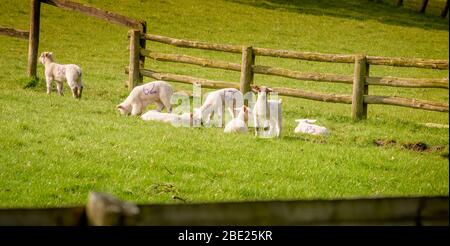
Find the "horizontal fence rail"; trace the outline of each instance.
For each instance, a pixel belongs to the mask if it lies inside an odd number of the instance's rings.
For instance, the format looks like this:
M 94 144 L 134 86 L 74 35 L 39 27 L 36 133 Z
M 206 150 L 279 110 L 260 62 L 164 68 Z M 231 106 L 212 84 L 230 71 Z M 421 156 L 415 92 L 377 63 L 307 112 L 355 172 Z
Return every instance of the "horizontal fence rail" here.
M 368 104 L 381 104 L 397 106 L 401 106 L 405 107 L 421 109 L 425 110 L 443 112 L 449 112 L 449 105 L 447 104 L 416 99 L 396 97 L 385 96 L 381 96 L 365 95 L 364 98 L 364 102 Z
M 141 69 L 139 73 L 143 76 L 148 77 L 159 80 L 165 80 L 175 82 L 190 84 L 199 84 L 207 88 L 234 88 L 239 89 L 239 84 L 231 82 L 211 80 L 189 76 L 163 72 L 154 71 L 146 69 Z M 128 74 L 129 72 L 128 68 L 125 68 L 125 73 Z
M 141 25 L 141 21 L 136 20 L 119 14 L 97 8 L 89 6 L 75 2 L 63 0 L 40 0 L 41 3 L 45 3 L 51 5 L 67 10 L 75 11 L 80 12 L 84 14 L 103 19 L 109 22 L 111 22 L 125 26 L 133 28 L 140 29 Z
M 179 47 L 192 48 L 220 51 L 226 52 L 237 53 L 242 53 L 242 46 L 234 45 L 218 44 L 196 41 L 194 41 L 179 39 L 172 38 L 158 35 L 149 34 L 145 34 L 140 38 L 147 40 L 158 42 L 175 46 Z
M 422 88 L 440 88 L 449 89 L 449 82 L 448 78 L 442 79 L 438 79 L 406 78 L 402 78 L 386 76 L 387 77 L 366 77 L 366 84 L 371 85 L 377 85 L 386 86 L 399 87 Z
M 353 76 L 310 72 L 300 72 L 287 69 L 267 66 L 253 65 L 252 68 L 254 73 L 259 74 L 271 75 L 278 76 L 300 80 L 316 81 L 323 82 L 333 82 L 351 84 L 353 83 Z M 185 55 L 177 54 L 172 54 L 156 52 L 152 52 L 148 50 L 141 50 L 141 55 L 158 61 L 173 62 L 183 63 L 201 66 L 203 67 L 214 68 L 236 71 L 241 71 L 241 66 L 240 64 L 216 60 Z M 387 77 L 366 77 L 366 84 L 373 85 L 418 88 L 449 88 L 449 79 L 428 79 L 406 78 L 402 78 L 386 76 Z
M 29 37 L 29 31 L 27 30 L 22 30 L 11 28 L 5 27 L 1 27 L 0 25 L 0 35 L 2 35 L 19 38 L 24 39 L 28 39 Z
M 191 64 L 211 68 L 215 68 L 229 70 L 237 71 L 241 71 L 241 66 L 240 64 L 221 61 L 216 60 L 185 55 L 175 54 L 171 54 L 155 52 L 151 52 L 147 50 L 141 50 L 141 55 L 159 61 L 175 62 Z
M 368 63 L 372 65 L 384 65 L 388 66 L 407 67 L 426 68 L 433 69 L 448 70 L 449 66 L 448 61 L 446 60 L 423 59 L 413 58 L 405 58 L 385 57 L 371 56 L 367 56 Z
M 326 54 L 311 52 L 303 52 L 284 50 L 278 50 L 263 48 L 254 48 L 255 55 L 275 57 L 284 58 L 288 58 L 304 60 L 313 61 L 326 62 L 349 63 L 353 63 L 355 59 L 353 55 Z
M 86 206 L 59 208 L 26 208 L 0 209 L 0 226 L 110 226 L 170 226 L 223 225 L 253 226 L 332 225 L 372 225 L 449 226 L 449 197 L 416 197 L 364 198 L 325 200 L 264 201 L 172 204 L 144 204 L 138 205 L 122 201 L 108 194 L 102 193 L 90 192 Z
M 304 52 L 283 50 L 279 50 L 264 48 L 258 48 L 254 47 L 253 49 L 254 55 L 269 56 L 274 57 L 300 59 L 302 60 L 326 62 L 351 63 L 355 62 L 355 55 L 337 54 L 326 54 L 311 52 Z M 235 53 L 242 53 L 242 46 L 237 45 L 219 44 L 204 42 L 186 40 L 151 34 L 145 34 L 140 38 L 147 40 L 163 43 L 179 47 L 211 50 Z M 427 59 L 411 58 L 381 57 L 377 56 L 367 56 L 368 63 L 372 65 L 380 65 L 404 67 L 410 67 L 425 68 L 447 70 L 448 68 L 448 60 L 442 60 Z
M 377 104 L 397 106 L 441 112 L 449 112 L 449 105 L 445 103 L 435 102 L 411 98 L 376 95 L 368 95 L 368 86 L 383 86 L 413 88 L 426 88 L 449 89 L 449 78 L 405 78 L 389 76 L 374 77 L 369 75 L 369 65 L 381 65 L 401 67 L 413 67 L 427 69 L 448 69 L 448 61 L 444 60 L 421 59 L 417 58 L 401 58 L 358 55 L 324 54 L 320 53 L 270 49 L 247 46 L 212 43 L 179 39 L 151 34 L 134 34 L 135 38 L 132 44 L 130 40 L 130 55 L 130 65 L 126 72 L 136 85 L 138 76 L 143 76 L 161 80 L 202 85 L 208 88 L 239 88 L 242 93 L 246 93 L 253 82 L 254 74 L 270 75 L 304 81 L 340 83 L 353 85 L 352 95 L 344 95 L 328 93 L 323 93 L 291 88 L 279 87 L 271 88 L 280 95 L 325 102 L 352 104 L 352 116 L 356 121 L 367 117 L 367 104 Z M 145 69 L 132 57 L 148 58 L 158 61 L 190 64 L 203 67 L 241 72 L 240 81 L 236 82 L 218 81 Z M 266 56 L 297 59 L 310 61 L 344 63 L 354 63 L 354 75 L 347 75 L 313 72 L 303 72 L 282 68 L 255 64 L 255 56 Z M 192 48 L 242 54 L 242 64 L 187 55 L 165 53 L 148 50 L 136 43 L 137 38 L 185 48 Z M 133 71 L 132 75 L 129 71 Z

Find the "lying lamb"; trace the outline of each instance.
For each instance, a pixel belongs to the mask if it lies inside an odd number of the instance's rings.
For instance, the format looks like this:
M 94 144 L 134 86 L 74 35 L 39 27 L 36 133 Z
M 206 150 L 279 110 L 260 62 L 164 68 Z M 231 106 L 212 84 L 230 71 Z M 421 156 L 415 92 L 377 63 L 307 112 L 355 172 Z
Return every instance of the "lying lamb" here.
M 240 107 L 242 105 L 236 105 L 236 101 L 237 97 L 241 95 L 239 90 L 234 88 L 226 88 L 210 92 L 207 96 L 203 104 L 200 108 L 194 108 L 194 118 L 203 120 L 205 125 L 209 126 L 211 118 L 216 111 L 219 119 L 223 119 L 223 110 L 222 106 L 225 105 L 231 112 L 235 112 L 233 110 L 236 106 Z M 222 126 L 222 122 L 220 122 L 220 126 Z M 234 118 L 234 113 L 232 115 Z
M 172 109 L 171 102 L 171 98 L 173 94 L 173 90 L 170 84 L 164 81 L 156 81 L 138 86 L 136 86 L 125 100 L 125 101 L 116 106 L 122 115 L 127 115 L 131 113 L 132 117 L 142 113 L 145 109 L 150 103 L 155 103 L 159 112 L 166 108 L 169 113 Z
M 83 88 L 82 77 L 82 72 L 80 67 L 76 65 L 72 64 L 68 64 L 64 65 L 55 63 L 52 52 L 42 52 L 39 58 L 40 62 L 44 65 L 45 69 L 45 75 L 47 87 L 47 94 L 51 93 L 52 82 L 55 81 L 56 82 L 58 94 L 62 96 L 63 94 L 63 82 L 67 81 L 68 84 L 72 91 L 73 97 L 80 99 L 82 95 Z
M 244 134 L 248 132 L 248 129 L 245 115 L 249 112 L 248 108 L 244 105 L 243 105 L 240 110 L 237 117 L 234 118 L 230 121 L 229 121 L 225 127 L 224 132 L 227 133 L 242 133 Z M 231 115 L 233 115 L 233 111 L 231 109 L 230 111 Z
M 141 115 L 141 119 L 147 121 L 158 121 L 166 123 L 170 123 L 174 126 L 178 127 L 179 126 L 183 126 L 188 127 L 192 125 L 192 113 L 184 113 L 180 115 L 172 113 L 163 113 L 155 110 L 151 110 Z
M 267 100 L 267 95 L 269 92 L 273 92 L 273 90 L 267 87 L 263 86 L 260 87 L 255 85 L 251 89 L 259 94 L 253 109 L 253 117 L 255 132 L 255 136 L 268 136 L 266 135 L 279 137 L 281 135 L 282 119 L 282 113 L 281 108 L 282 100 Z M 269 128 L 268 132 L 264 131 L 267 127 Z
M 295 128 L 294 132 L 297 133 L 305 133 L 315 135 L 328 135 L 329 133 L 328 129 L 324 127 L 313 124 L 314 122 L 315 124 L 316 120 L 306 119 L 296 119 L 298 120 L 294 120 L 299 123 L 297 127 Z

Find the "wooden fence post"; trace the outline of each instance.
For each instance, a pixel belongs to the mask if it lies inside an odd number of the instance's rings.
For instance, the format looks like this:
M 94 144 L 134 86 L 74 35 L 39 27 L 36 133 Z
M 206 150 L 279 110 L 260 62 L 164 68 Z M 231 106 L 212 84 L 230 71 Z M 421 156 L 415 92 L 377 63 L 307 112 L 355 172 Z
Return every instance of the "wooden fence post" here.
M 366 68 L 367 60 L 365 55 L 356 55 L 355 58 L 354 72 L 354 76 L 352 96 L 352 112 L 351 112 L 353 120 L 360 120 L 364 118 L 364 96 L 365 84 Z
M 141 34 L 139 44 L 140 42 L 140 49 L 145 49 L 146 47 L 146 41 L 145 39 L 141 39 L 141 37 L 145 36 L 145 35 L 147 31 L 147 26 L 145 21 L 140 21 L 140 28 Z M 139 68 L 142 69 L 144 68 L 145 60 L 145 56 L 139 55 L 140 56 L 139 61 L 140 59 Z M 143 76 L 139 74 L 139 83 L 143 83 Z
M 369 86 L 366 82 L 366 80 L 369 76 L 370 68 L 370 64 L 369 64 L 366 59 L 365 70 L 364 87 L 364 93 L 363 98 L 364 96 L 369 94 Z M 364 98 L 363 101 L 363 118 L 365 119 L 367 118 L 368 104 L 364 102 Z
M 242 49 L 242 59 L 240 81 L 240 90 L 243 95 L 249 91 L 250 90 L 250 86 L 253 82 L 254 73 L 253 72 L 252 66 L 254 65 L 255 60 L 255 56 L 253 52 L 253 48 L 250 46 L 244 46 Z
M 141 64 L 140 55 L 140 30 L 133 29 L 131 30 L 130 30 L 128 34 L 130 39 L 130 44 L 129 48 L 130 50 L 129 65 L 129 69 L 128 88 L 130 91 L 137 85 L 142 82 L 142 77 L 140 74 L 140 62 Z
M 449 0 L 447 0 L 445 4 L 443 10 L 442 8 L 441 15 L 439 15 L 443 18 L 444 18 L 446 17 L 449 10 L 449 8 L 448 4 Z
M 40 0 L 30 0 L 30 29 L 29 37 L 28 58 L 28 77 L 36 77 L 37 60 L 38 56 L 39 37 L 40 15 Z
M 420 9 L 419 12 L 420 13 L 422 14 L 425 13 L 429 0 L 422 0 L 422 4 Z
M 139 215 L 139 209 L 136 205 L 127 202 L 123 202 L 108 194 L 95 192 L 91 192 L 89 195 L 88 200 L 86 207 L 86 213 L 88 225 L 97 226 L 112 226 L 127 225 L 131 225 L 135 224 L 136 217 Z

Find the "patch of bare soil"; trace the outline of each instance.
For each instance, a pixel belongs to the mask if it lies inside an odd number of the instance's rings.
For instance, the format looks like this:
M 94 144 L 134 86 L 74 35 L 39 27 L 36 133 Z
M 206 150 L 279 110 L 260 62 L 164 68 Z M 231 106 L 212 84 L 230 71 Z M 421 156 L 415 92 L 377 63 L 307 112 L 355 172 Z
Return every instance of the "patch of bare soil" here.
M 383 139 L 376 139 L 378 140 L 374 140 L 374 144 L 378 146 L 392 147 L 395 146 L 399 145 L 404 149 L 420 152 L 428 151 L 429 152 L 441 151 L 445 149 L 445 146 L 438 145 L 436 146 L 431 146 L 423 142 L 417 142 L 405 143 L 401 144 L 396 141 L 397 140 L 387 139 L 389 140 Z

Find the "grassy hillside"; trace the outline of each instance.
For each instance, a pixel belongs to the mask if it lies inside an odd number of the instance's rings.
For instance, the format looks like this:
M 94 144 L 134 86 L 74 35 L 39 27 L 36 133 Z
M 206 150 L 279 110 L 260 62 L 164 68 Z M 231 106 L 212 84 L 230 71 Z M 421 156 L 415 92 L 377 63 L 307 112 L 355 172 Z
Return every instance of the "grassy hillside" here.
M 109 192 L 123 199 L 141 203 L 175 203 L 174 194 L 190 202 L 244 200 L 332 198 L 364 196 L 448 195 L 449 184 L 448 155 L 448 129 L 429 128 L 420 123 L 449 124 L 448 114 L 388 106 L 369 106 L 368 120 L 355 124 L 350 119 L 350 105 L 333 104 L 283 97 L 283 137 L 279 139 L 257 139 L 251 134 L 243 136 L 226 135 L 218 128 L 177 128 L 161 123 L 144 122 L 136 118 L 120 116 L 114 107 L 129 94 L 123 83 L 127 78 L 123 71 L 128 62 L 126 28 L 43 4 L 41 22 L 40 51 L 53 51 L 57 62 L 79 64 L 83 70 L 85 89 L 82 101 L 73 100 L 66 84 L 64 97 L 46 94 L 43 80 L 31 86 L 25 74 L 28 42 L 0 35 L 0 206 L 63 206 L 83 203 L 91 190 Z M 307 0 L 290 1 L 210 0 L 154 0 L 150 1 L 76 0 L 84 3 L 147 21 L 149 32 L 173 37 L 230 44 L 247 44 L 260 47 L 347 54 L 364 53 L 370 55 L 448 59 L 448 22 L 432 14 L 420 15 L 406 8 L 398 9 L 389 4 L 352 0 L 330 2 Z M 146 60 L 147 68 L 213 79 L 238 81 L 240 73 Z M 353 65 L 321 63 L 258 57 L 256 63 L 298 70 L 348 74 L 353 74 Z M 257 74 L 254 83 L 326 92 L 351 93 L 351 85 L 305 82 Z M 28 29 L 29 1 L 2 0 L 0 4 L 0 25 Z M 371 86 L 370 94 L 410 97 L 449 103 L 448 90 L 428 89 L 387 88 Z M 448 71 L 371 66 L 371 74 L 375 76 L 429 77 L 434 78 L 448 77 Z M 146 46 L 153 50 L 215 58 L 240 63 L 240 55 L 176 48 L 150 42 Z M 331 135 L 325 138 L 294 134 L 296 118 L 313 118 L 331 130 Z M 423 152 L 406 149 L 401 145 L 419 142 L 444 148 Z M 373 144 L 376 139 L 395 140 L 397 144 L 380 147 Z M 176 90 L 190 90 L 189 86 L 173 83 Z M 38 64 L 38 75 L 43 78 L 43 66 Z

